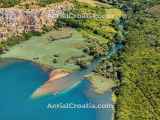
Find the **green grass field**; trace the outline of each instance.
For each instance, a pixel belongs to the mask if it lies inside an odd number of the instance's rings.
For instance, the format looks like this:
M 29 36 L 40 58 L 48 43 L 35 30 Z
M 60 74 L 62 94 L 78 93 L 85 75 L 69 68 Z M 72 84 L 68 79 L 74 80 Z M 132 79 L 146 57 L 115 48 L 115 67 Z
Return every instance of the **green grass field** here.
M 101 94 L 103 94 L 107 91 L 109 91 L 116 85 L 114 80 L 110 79 L 106 79 L 106 78 L 98 74 L 93 73 L 89 74 L 87 77 L 86 75 L 86 79 L 89 79 L 91 83 L 92 87 L 96 93 Z
M 63 30 L 61 31 L 56 31 L 54 30 L 45 34 L 41 36 L 36 36 L 32 37 L 27 41 L 25 41 L 10 48 L 9 47 L 9 51 L 2 55 L 0 56 L 3 58 L 16 58 L 20 59 L 31 60 L 38 63 L 53 67 L 54 68 L 60 68 L 69 70 L 73 70 L 78 68 L 79 67 L 74 64 L 70 63 L 67 63 L 67 61 L 73 58 L 84 56 L 86 57 L 90 57 L 83 53 L 83 46 L 85 46 L 85 40 L 80 33 L 75 30 L 66 28 L 67 30 L 71 32 L 63 32 Z M 66 34 L 70 34 L 72 31 L 72 36 L 64 39 L 63 39 L 56 40 L 52 41 L 48 39 L 52 36 L 55 36 L 63 33 Z

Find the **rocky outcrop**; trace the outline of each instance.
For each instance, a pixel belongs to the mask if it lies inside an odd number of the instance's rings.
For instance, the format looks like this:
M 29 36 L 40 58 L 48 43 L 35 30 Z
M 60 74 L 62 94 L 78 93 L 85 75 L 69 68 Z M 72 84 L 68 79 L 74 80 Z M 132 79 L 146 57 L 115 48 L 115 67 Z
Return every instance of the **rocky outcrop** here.
M 1 8 L 0 11 L 0 39 L 4 39 L 7 37 L 14 35 L 20 34 L 24 32 L 35 31 L 36 31 L 40 32 L 45 24 L 46 27 L 47 26 L 53 26 L 55 22 L 59 15 L 61 15 L 65 10 L 70 8 L 70 2 L 66 1 L 63 1 L 65 2 L 53 4 L 49 6 L 35 9 L 26 9 L 26 10 L 18 8 Z

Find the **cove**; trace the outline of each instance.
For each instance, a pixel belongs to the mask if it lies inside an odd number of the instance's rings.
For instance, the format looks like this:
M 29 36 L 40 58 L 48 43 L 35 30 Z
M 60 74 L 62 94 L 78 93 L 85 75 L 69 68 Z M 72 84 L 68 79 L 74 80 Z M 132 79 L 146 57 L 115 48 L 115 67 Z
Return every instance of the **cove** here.
M 47 105 L 49 104 L 70 103 L 80 104 L 91 103 L 95 104 L 99 103 L 103 103 L 112 104 L 111 96 L 111 92 L 108 92 L 103 95 L 95 95 L 91 89 L 90 90 L 90 85 L 88 81 L 84 80 L 83 80 L 77 85 L 71 89 L 63 93 L 64 94 L 50 95 L 46 96 L 39 99 L 30 99 L 31 94 L 41 85 L 47 80 L 48 80 L 48 72 L 43 70 L 40 66 L 29 61 L 19 60 L 9 60 L 11 61 L 7 61 L 1 62 L 0 67 L 0 101 L 1 99 L 0 106 L 0 119 L 3 120 L 9 120 L 13 119 L 18 120 L 32 120 L 36 119 L 41 120 L 93 120 L 112 120 L 112 109 L 103 109 L 105 110 L 97 109 L 47 109 Z M 83 75 L 86 71 L 82 71 L 77 73 L 79 76 Z M 72 77 L 73 78 L 75 77 L 75 73 Z M 73 80 L 72 78 L 71 81 Z

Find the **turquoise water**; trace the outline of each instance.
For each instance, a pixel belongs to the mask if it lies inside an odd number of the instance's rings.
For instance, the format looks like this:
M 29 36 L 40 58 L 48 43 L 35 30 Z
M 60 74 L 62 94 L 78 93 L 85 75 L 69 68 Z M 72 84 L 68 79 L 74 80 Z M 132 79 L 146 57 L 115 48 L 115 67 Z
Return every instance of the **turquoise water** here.
M 34 119 L 43 120 L 111 120 L 112 118 L 112 109 L 102 109 L 104 110 L 98 109 L 47 109 L 47 104 L 70 103 L 80 104 L 89 103 L 95 103 L 93 104 L 102 103 L 112 103 L 111 98 L 111 92 L 107 93 L 103 95 L 95 95 L 90 88 L 89 85 L 88 81 L 83 80 L 79 84 L 63 93 L 62 94 L 52 95 L 33 100 L 30 97 L 35 90 L 47 80 L 48 80 L 48 72 L 41 69 L 41 67 L 28 61 L 23 61 L 17 60 L 13 62 L 7 62 L 7 64 L 0 64 L 0 120 L 36 120 Z
M 115 45 L 114 43 L 110 50 L 105 53 L 108 55 L 106 55 L 108 59 L 112 58 L 113 55 L 115 55 L 124 48 L 124 46 L 122 42 L 123 41 L 118 41 Z

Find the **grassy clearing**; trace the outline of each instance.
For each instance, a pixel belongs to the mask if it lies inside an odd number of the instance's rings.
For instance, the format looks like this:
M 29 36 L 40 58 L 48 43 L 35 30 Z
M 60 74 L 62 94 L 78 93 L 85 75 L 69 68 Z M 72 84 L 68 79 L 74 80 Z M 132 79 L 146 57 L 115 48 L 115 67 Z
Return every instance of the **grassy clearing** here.
M 111 19 L 112 20 L 118 17 L 120 17 L 124 14 L 123 13 L 120 9 L 114 8 L 112 8 L 114 7 L 106 3 L 105 4 L 101 2 L 99 2 L 95 0 L 78 0 L 79 2 L 88 4 L 89 5 L 96 7 L 96 6 L 101 7 L 103 7 L 106 11 L 105 18 L 106 18 L 105 21 L 108 21 L 106 19 Z
M 57 31 L 54 30 L 45 34 L 44 35 L 30 38 L 28 41 L 25 41 L 10 48 L 9 51 L 4 54 L 1 55 L 2 58 L 16 58 L 28 60 L 31 60 L 38 63 L 43 64 L 50 66 L 54 68 L 61 68 L 69 70 L 73 70 L 79 68 L 78 66 L 73 63 L 67 63 L 67 61 L 73 58 L 78 57 L 89 57 L 84 53 L 83 52 L 83 46 L 85 46 L 85 40 L 81 35 L 81 34 L 76 31 L 72 29 L 68 29 L 68 31 L 72 31 L 72 36 L 69 38 L 61 39 L 53 41 L 50 41 L 50 39 L 51 35 L 55 36 L 63 33 L 66 34 L 70 34 L 70 32 L 63 32 L 63 30 Z
M 93 0 L 78 0 L 79 2 L 86 3 L 93 6 L 96 6 L 96 4 L 100 3 L 100 2 Z
M 150 8 L 149 11 L 152 15 L 156 17 L 160 17 L 160 4 L 156 5 Z
M 88 79 L 89 79 L 92 85 L 92 87 L 93 87 L 95 92 L 99 94 L 102 94 L 106 92 L 107 91 L 111 90 L 111 87 L 112 89 L 115 85 L 114 81 L 110 79 L 106 79 L 106 78 L 98 74 L 92 73 L 94 74 L 91 74 L 85 77 Z
M 94 0 L 76 0 L 82 3 L 84 3 L 94 6 L 99 6 L 109 8 L 113 7 L 112 6 L 108 4 L 104 4 L 101 2 Z
M 114 8 L 109 8 L 111 9 L 106 9 L 106 13 L 105 18 L 111 20 L 113 20 L 120 17 L 124 15 L 124 14 L 120 9 Z
M 105 37 L 100 36 L 89 31 L 81 30 L 80 31 L 84 37 L 92 40 L 93 42 L 94 39 L 97 40 L 98 43 L 102 45 L 105 44 L 109 43 L 111 41 L 108 39 L 103 38 Z
M 108 4 L 101 3 L 102 4 L 100 5 L 100 1 L 98 5 L 97 3 L 96 5 L 97 1 L 91 0 L 85 0 L 87 1 L 81 0 L 76 0 L 78 1 L 74 2 L 74 9 L 71 10 L 65 13 L 68 15 L 68 13 L 72 14 L 75 16 L 81 16 L 80 18 L 72 17 L 68 19 L 66 19 L 62 17 L 58 19 L 57 24 L 60 26 L 70 26 L 72 27 L 81 29 L 86 30 L 91 33 L 93 33 L 102 37 L 104 37 L 104 39 L 109 39 L 112 41 L 114 36 L 116 32 L 116 31 L 113 26 L 113 22 L 114 20 L 119 18 L 123 16 L 124 14 L 121 10 L 116 8 L 110 7 L 111 8 L 103 7 Z M 98 17 L 93 17 L 93 19 L 88 19 L 86 18 L 82 19 L 81 17 L 85 15 L 92 17 L 90 16 L 96 16 Z M 92 5 L 93 4 L 95 4 L 95 5 L 96 6 Z

